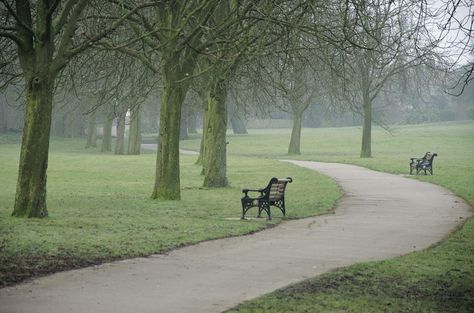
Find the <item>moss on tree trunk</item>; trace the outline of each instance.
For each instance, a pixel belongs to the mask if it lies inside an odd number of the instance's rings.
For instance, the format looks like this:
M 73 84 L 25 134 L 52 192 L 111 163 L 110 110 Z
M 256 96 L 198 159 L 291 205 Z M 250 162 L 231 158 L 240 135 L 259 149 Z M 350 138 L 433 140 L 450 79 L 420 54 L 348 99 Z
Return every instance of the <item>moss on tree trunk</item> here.
M 204 181 L 203 185 L 207 187 L 224 187 L 228 185 L 226 173 L 226 141 L 227 119 L 226 99 L 227 93 L 227 85 L 225 80 L 218 80 L 212 83 L 207 99 L 206 122 L 206 131 L 204 153 Z
M 180 182 L 179 159 L 179 138 L 180 130 L 181 108 L 185 95 L 185 91 L 179 85 L 168 82 L 164 85 L 161 97 L 160 119 L 159 130 L 156 168 L 155 185 L 152 196 L 152 198 L 159 199 L 180 200 Z
M 193 72 L 196 62 L 194 51 L 188 50 L 189 54 L 182 56 L 173 52 L 172 54 L 164 56 L 161 65 L 161 77 L 163 85 L 160 102 L 160 117 L 157 153 L 155 184 L 151 198 L 167 200 L 180 200 L 180 194 L 179 146 L 181 114 L 182 105 L 189 86 L 190 80 L 182 80 Z M 182 67 L 179 67 L 181 57 L 182 59 Z
M 48 160 L 49 140 L 51 124 L 52 108 L 52 82 L 47 74 L 39 75 L 33 75 L 27 80 L 26 95 L 26 107 L 22 141 L 19 166 L 19 170 L 13 216 L 38 217 L 44 217 L 48 215 L 46 200 L 46 189 Z

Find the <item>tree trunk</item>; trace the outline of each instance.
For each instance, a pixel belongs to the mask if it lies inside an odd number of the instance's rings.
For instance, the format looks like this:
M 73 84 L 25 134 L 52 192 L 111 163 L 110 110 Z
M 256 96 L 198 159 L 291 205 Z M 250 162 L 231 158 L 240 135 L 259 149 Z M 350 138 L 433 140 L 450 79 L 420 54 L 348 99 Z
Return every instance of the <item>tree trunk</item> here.
M 161 77 L 163 85 L 160 102 L 160 114 L 157 155 L 155 182 L 152 198 L 156 199 L 171 200 L 180 200 L 180 194 L 179 146 L 181 114 L 182 106 L 189 86 L 190 80 L 183 80 L 184 77 L 189 76 L 194 70 L 196 60 L 194 53 L 189 50 L 190 54 L 183 56 L 179 54 L 165 55 L 161 62 Z M 178 67 L 180 57 L 184 59 L 182 68 Z
M 65 137 L 65 113 L 53 110 L 52 117 L 52 123 L 51 130 L 50 134 L 53 136 Z
M 97 147 L 97 130 L 96 117 L 96 113 L 95 111 L 91 113 L 90 113 L 88 121 L 87 138 L 87 140 L 85 148 L 93 147 Z
M 239 111 L 239 109 L 235 102 L 230 102 L 228 106 L 228 114 L 230 117 L 230 121 L 232 129 L 234 134 L 248 134 L 245 123 Z
M 2 101 L 0 101 L 0 132 L 6 132 L 7 130 L 7 111 L 6 104 Z
M 46 189 L 49 142 L 52 112 L 52 105 L 53 79 L 47 74 L 38 74 L 27 78 L 26 97 L 26 108 L 19 165 L 19 170 L 13 216 L 44 217 L 48 215 L 46 200 Z
M 70 138 L 77 138 L 83 136 L 84 129 L 83 116 L 77 112 L 71 112 L 67 114 L 66 114 L 64 118 L 64 123 L 65 127 L 64 132 L 64 136 Z
M 131 111 L 128 146 L 128 155 L 140 155 L 141 137 L 141 105 L 136 105 Z
M 207 117 L 208 113 L 207 112 L 208 108 L 207 101 L 207 95 L 206 91 L 203 89 L 198 93 L 202 104 L 202 108 L 203 112 L 202 119 L 202 133 L 200 145 L 200 149 L 198 158 L 195 163 L 197 165 L 202 165 L 201 175 L 204 175 L 205 169 L 204 171 L 204 166 L 203 162 L 205 150 L 205 140 L 207 129 Z
M 372 102 L 369 95 L 366 93 L 364 93 L 363 98 L 364 103 L 363 104 L 363 129 L 362 142 L 360 158 L 368 158 L 372 157 L 371 149 L 371 145 L 372 113 Z
M 173 37 L 168 44 L 169 49 L 163 49 L 161 56 L 161 80 L 163 85 L 160 103 L 160 118 L 158 139 L 155 184 L 151 198 L 167 200 L 180 200 L 179 145 L 181 110 L 191 80 L 186 78 L 193 74 L 197 59 L 196 51 L 191 48 L 192 44 L 183 48 L 180 41 Z
M 226 141 L 227 119 L 226 99 L 227 93 L 227 85 L 225 80 L 218 80 L 212 84 L 210 92 L 208 94 L 206 115 L 207 114 L 205 143 L 204 152 L 204 181 L 203 185 L 206 187 L 224 187 L 228 185 L 228 181 L 226 175 Z
M 300 154 L 300 141 L 301 135 L 302 121 L 302 117 L 303 111 L 293 111 L 293 124 L 290 142 L 288 150 L 288 154 Z
M 115 152 L 113 152 L 117 155 L 122 155 L 124 154 L 125 132 L 125 128 L 126 114 L 127 110 L 123 109 L 119 114 L 117 119 L 116 132 Z
M 161 104 L 159 130 L 156 168 L 155 185 L 152 197 L 156 199 L 180 200 L 180 182 L 179 159 L 179 138 L 180 130 L 181 108 L 186 92 L 181 86 L 171 83 L 168 80 L 164 85 L 161 97 Z
M 207 129 L 207 105 L 206 108 L 204 109 L 203 120 L 202 122 L 203 126 L 202 131 L 203 129 L 202 137 L 201 135 L 200 149 L 198 158 L 195 163 L 197 165 L 203 165 L 201 173 L 201 175 L 204 175 L 204 167 L 203 162 L 205 150 L 205 141 Z M 206 103 L 207 104 L 207 100 Z
M 112 147 L 112 130 L 114 117 L 113 114 L 108 113 L 105 117 L 104 125 L 103 129 L 102 140 L 101 150 L 102 152 L 111 151 Z
M 231 123 L 234 135 L 235 134 L 248 134 L 245 123 L 244 122 L 237 112 L 231 117 Z
M 180 140 L 184 140 L 189 138 L 188 133 L 188 124 L 187 126 L 188 116 L 187 107 L 185 104 L 182 108 L 180 124 Z
M 194 111 L 195 110 L 192 110 L 188 111 L 188 118 L 187 123 L 188 129 L 188 133 L 193 134 L 197 134 L 196 123 L 196 115 Z

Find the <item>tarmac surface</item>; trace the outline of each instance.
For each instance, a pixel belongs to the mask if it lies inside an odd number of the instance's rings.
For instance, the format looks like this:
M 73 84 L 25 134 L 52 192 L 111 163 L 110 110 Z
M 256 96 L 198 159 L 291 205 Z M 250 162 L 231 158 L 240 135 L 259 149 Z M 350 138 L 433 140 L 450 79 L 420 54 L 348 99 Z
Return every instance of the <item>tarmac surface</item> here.
M 360 262 L 391 258 L 426 248 L 440 241 L 473 214 L 469 205 L 446 189 L 435 185 L 399 176 L 374 171 L 351 165 L 302 161 L 286 161 L 318 171 L 334 179 L 340 186 L 345 194 L 338 202 L 334 214 L 285 222 L 274 228 L 250 235 L 210 241 L 172 251 L 167 254 L 109 263 L 98 266 L 58 273 L 11 287 L 0 289 L 0 313 L 80 312 L 125 313 L 221 312 L 243 302 L 285 286 L 320 274 L 336 268 Z M 298 193 L 289 185 L 286 193 Z M 287 210 L 297 210 L 291 204 L 287 202 Z

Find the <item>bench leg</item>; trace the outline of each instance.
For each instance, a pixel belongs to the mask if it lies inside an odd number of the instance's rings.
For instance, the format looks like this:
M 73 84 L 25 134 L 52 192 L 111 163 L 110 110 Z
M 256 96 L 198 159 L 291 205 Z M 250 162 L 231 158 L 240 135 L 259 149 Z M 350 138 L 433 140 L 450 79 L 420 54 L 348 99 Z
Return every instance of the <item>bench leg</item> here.
M 270 205 L 267 203 L 261 203 L 258 208 L 258 216 L 256 217 L 260 218 L 261 216 L 261 212 L 264 211 L 267 213 L 267 220 L 271 220 Z
M 264 208 L 267 214 L 267 220 L 271 220 L 271 216 L 270 205 L 268 204 L 266 204 L 265 208 Z
M 250 207 L 246 205 L 246 202 L 242 199 L 241 198 L 242 210 L 242 215 L 241 220 L 246 220 L 245 215 L 250 208 Z

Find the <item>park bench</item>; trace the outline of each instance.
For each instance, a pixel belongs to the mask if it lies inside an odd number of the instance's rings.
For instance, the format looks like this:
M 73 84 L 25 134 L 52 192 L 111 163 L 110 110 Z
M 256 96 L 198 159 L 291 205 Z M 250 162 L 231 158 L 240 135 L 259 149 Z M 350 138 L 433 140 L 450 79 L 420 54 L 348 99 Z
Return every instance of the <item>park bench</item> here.
M 427 175 L 427 170 L 432 176 L 433 174 L 433 160 L 436 155 L 437 157 L 437 153 L 435 153 L 427 152 L 424 157 L 420 158 L 411 158 L 410 165 L 410 175 L 412 175 L 414 170 L 415 172 L 416 170 L 416 175 L 418 175 L 420 171 L 424 171 L 425 175 Z
M 257 217 L 261 217 L 262 210 L 267 213 L 267 219 L 270 220 L 271 218 L 270 206 L 275 206 L 279 208 L 285 217 L 286 212 L 285 205 L 285 193 L 286 185 L 292 182 L 292 178 L 288 177 L 285 179 L 279 179 L 274 177 L 268 183 L 267 187 L 259 189 L 243 189 L 242 192 L 246 195 L 241 199 L 242 207 L 242 215 L 241 219 L 245 219 L 245 215 L 250 208 L 254 207 L 258 207 L 258 213 Z M 255 197 L 250 197 L 248 192 L 257 192 L 260 194 Z

